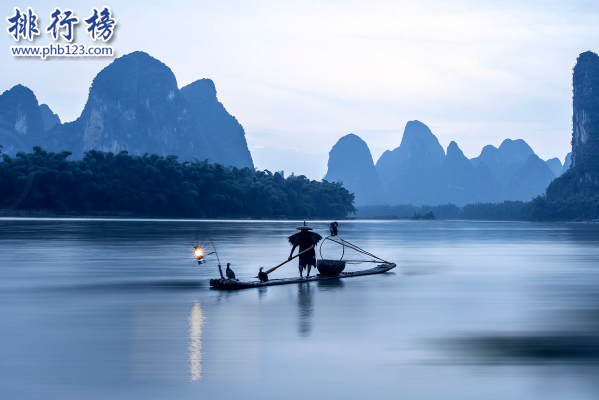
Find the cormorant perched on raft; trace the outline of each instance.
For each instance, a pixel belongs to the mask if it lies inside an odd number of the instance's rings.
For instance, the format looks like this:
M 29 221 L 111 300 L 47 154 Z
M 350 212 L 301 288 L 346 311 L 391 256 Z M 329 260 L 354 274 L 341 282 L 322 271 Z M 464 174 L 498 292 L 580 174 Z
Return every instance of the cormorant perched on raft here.
M 235 274 L 231 268 L 230 270 L 230 263 L 227 263 L 226 274 L 227 278 L 231 280 L 236 280 L 235 275 Z
M 314 232 L 308 232 L 314 228 L 306 226 L 305 220 L 304 225 L 296 228 L 299 232 L 290 236 L 288 239 L 293 246 L 289 258 L 291 259 L 294 251 L 299 245 L 299 252 L 306 250 L 311 246 L 315 247 L 322 238 L 322 236 Z M 303 278 L 303 271 L 307 266 L 307 274 L 306 276 L 308 279 L 311 267 L 316 267 L 316 255 L 315 250 L 313 247 L 311 250 L 299 256 L 299 268 L 300 278 Z
M 331 236 L 337 236 L 338 232 L 338 223 L 335 221 L 329 225 L 330 229 Z
M 258 275 L 258 279 L 259 278 L 261 282 L 267 282 L 268 280 L 268 276 L 265 272 L 261 271 L 263 270 L 263 267 L 260 267 Z

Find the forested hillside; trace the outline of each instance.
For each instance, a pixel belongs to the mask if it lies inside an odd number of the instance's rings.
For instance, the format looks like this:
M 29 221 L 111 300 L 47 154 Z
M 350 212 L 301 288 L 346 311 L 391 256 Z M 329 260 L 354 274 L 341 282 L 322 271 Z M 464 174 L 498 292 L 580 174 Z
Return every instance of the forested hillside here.
M 116 154 L 93 150 L 86 152 L 81 160 L 68 160 L 69 152 L 54 153 L 35 147 L 33 153 L 18 153 L 14 158 L 4 153 L 0 168 L 0 208 L 14 208 L 32 210 L 57 210 L 62 212 L 123 211 L 150 216 L 195 217 L 245 216 L 256 218 L 279 216 L 303 218 L 342 218 L 356 210 L 353 205 L 354 197 L 339 183 L 312 181 L 303 176 L 284 176 L 277 172 L 230 168 L 202 161 L 179 163 L 176 156 L 163 157 L 156 155 L 131 156 L 125 150 Z

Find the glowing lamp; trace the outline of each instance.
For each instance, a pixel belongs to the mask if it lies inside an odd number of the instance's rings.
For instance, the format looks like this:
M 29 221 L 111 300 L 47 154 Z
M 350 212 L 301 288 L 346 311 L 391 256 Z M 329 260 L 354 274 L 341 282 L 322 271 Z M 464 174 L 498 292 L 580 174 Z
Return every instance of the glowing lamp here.
M 196 258 L 198 261 L 203 258 L 203 250 L 197 246 L 195 246 L 194 249 L 194 254 Z

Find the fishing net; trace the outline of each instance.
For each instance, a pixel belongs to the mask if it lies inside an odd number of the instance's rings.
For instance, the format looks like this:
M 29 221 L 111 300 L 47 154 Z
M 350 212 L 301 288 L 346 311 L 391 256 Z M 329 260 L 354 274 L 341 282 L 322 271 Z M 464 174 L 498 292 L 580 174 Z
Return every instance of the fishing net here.
M 373 263 L 388 263 L 388 262 L 338 236 L 328 236 L 321 242 L 319 250 L 321 259 L 337 260 L 336 259 L 343 261 L 348 264 Z M 323 257 L 323 250 L 327 257 Z

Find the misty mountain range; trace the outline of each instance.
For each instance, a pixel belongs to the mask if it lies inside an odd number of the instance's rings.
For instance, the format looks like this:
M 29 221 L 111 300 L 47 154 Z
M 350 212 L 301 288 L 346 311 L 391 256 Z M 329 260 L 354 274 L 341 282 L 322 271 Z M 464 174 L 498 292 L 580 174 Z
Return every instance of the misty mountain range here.
M 177 155 L 181 161 L 204 160 L 229 166 L 253 168 L 253 162 L 247 144 L 244 130 L 235 117 L 231 116 L 218 100 L 215 85 L 210 79 L 201 79 L 179 89 L 175 76 L 168 66 L 143 52 L 134 52 L 118 58 L 97 74 L 92 83 L 86 104 L 79 118 L 72 122 L 62 123 L 46 104 L 39 105 L 34 93 L 28 88 L 18 85 L 0 95 L 0 142 L 4 147 L 3 152 L 13 156 L 19 151 L 30 152 L 33 146 L 39 146 L 49 151 L 71 151 L 73 158 L 81 158 L 84 152 L 93 149 L 117 153 L 124 150 L 133 155 L 156 154 L 163 156 Z
M 375 166 L 368 145 L 358 136 L 351 134 L 342 137 L 329 153 L 328 171 L 325 180 L 340 181 L 356 196 L 356 205 L 397 204 L 432 205 L 451 203 L 461 206 L 470 203 L 515 200 L 527 201 L 543 193 L 551 181 L 566 171 L 569 167 L 570 155 L 566 157 L 565 166 L 556 158 L 545 161 L 541 160 L 524 140 L 505 139 L 498 149 L 491 145 L 485 146 L 478 157 L 467 159 L 456 142 L 452 141 L 445 151 L 436 137 L 426 125 L 419 121 L 409 121 L 406 125 L 400 146 L 393 150 L 384 151 Z
M 93 149 L 117 153 L 124 150 L 133 155 L 156 154 L 163 156 L 177 155 L 181 161 L 203 160 L 228 166 L 255 168 L 243 128 L 218 100 L 215 85 L 210 79 L 201 79 L 179 89 L 175 76 L 168 66 L 144 52 L 134 52 L 118 58 L 98 73 L 92 82 L 84 109 L 75 121 L 63 123 L 47 104 L 38 104 L 34 92 L 20 84 L 0 94 L 0 141 L 4 153 L 14 155 L 20 151 L 30 152 L 33 146 L 39 146 L 48 151 L 70 151 L 73 158 L 80 159 L 85 152 Z M 454 141 L 445 150 L 428 127 L 420 121 L 409 121 L 406 125 L 400 146 L 384 152 L 375 164 L 368 146 L 361 138 L 352 134 L 342 137 L 330 151 L 326 181 L 343 181 L 346 188 L 356 196 L 356 205 L 395 204 L 433 205 L 451 203 L 458 205 L 479 202 L 494 202 L 506 200 L 528 200 L 544 192 L 551 181 L 566 171 L 570 164 L 570 154 L 563 166 L 558 158 L 542 161 L 524 140 L 506 140 L 497 148 L 490 145 L 484 147 L 479 156 L 469 160 Z M 297 164 L 310 162 L 303 156 L 280 153 L 287 161 L 298 157 Z M 280 152 L 273 149 L 263 151 Z

